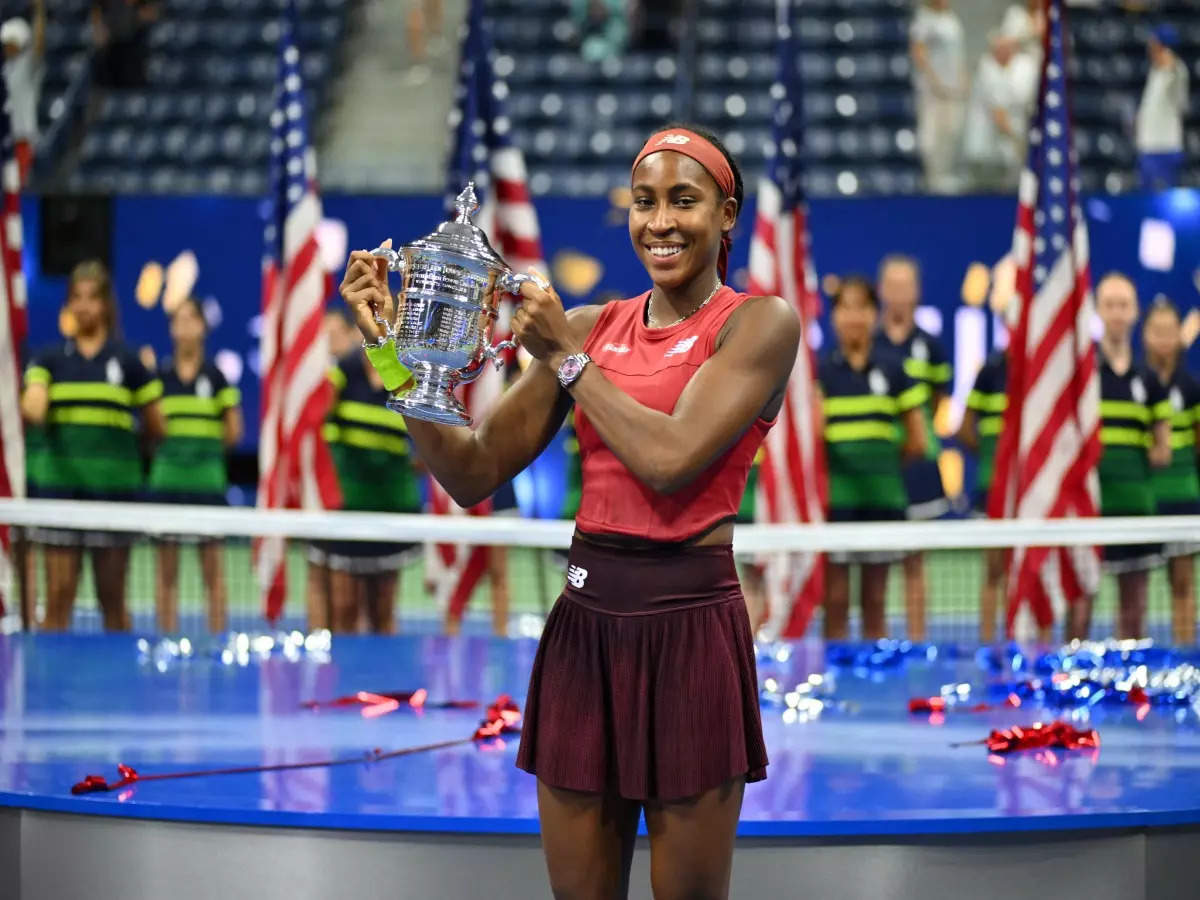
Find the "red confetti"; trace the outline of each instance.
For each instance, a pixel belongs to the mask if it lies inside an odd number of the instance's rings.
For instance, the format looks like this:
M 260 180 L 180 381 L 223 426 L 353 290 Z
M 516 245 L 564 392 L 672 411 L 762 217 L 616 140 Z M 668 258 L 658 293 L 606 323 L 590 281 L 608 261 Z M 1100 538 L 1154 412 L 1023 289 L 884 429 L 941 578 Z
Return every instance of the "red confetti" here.
M 947 706 L 945 698 L 941 697 L 930 697 L 926 698 L 914 698 L 909 701 L 909 713 L 937 713 L 944 712 Z
M 1030 726 L 1015 726 L 1002 730 L 993 730 L 985 740 L 951 745 L 956 747 L 974 744 L 984 744 L 991 754 L 1001 754 L 1030 749 L 1059 748 L 1068 750 L 1085 749 L 1098 749 L 1100 745 L 1099 735 L 1094 729 L 1080 730 L 1063 721 L 1056 721 L 1048 724 L 1036 723 Z
M 519 731 L 517 726 L 521 718 L 518 707 L 508 694 L 502 695 L 487 708 L 487 716 L 475 732 L 474 739 L 485 739 Z

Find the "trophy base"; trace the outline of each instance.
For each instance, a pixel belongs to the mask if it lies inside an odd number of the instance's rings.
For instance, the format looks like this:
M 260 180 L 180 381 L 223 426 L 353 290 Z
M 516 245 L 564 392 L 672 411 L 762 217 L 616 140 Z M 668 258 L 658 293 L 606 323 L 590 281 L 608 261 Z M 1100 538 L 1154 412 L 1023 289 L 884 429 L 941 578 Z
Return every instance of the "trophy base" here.
M 460 382 L 457 371 L 449 366 L 422 365 L 413 367 L 414 385 L 406 391 L 394 393 L 386 403 L 387 408 L 409 417 L 442 424 L 468 426 L 472 425 L 472 419 L 461 402 L 453 395 L 453 390 Z

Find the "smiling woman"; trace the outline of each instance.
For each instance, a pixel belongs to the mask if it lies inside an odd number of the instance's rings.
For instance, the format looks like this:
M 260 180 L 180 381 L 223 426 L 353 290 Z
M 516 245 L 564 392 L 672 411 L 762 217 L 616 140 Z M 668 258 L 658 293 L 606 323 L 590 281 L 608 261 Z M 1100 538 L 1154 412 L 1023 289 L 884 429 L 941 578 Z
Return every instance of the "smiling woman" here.
M 753 459 L 781 405 L 801 336 L 797 316 L 782 299 L 743 295 L 723 285 L 731 233 L 742 205 L 742 182 L 735 163 L 716 139 L 693 127 L 671 126 L 651 136 L 631 171 L 630 237 L 653 287 L 635 298 L 565 312 L 553 287 L 526 283 L 511 329 L 535 360 L 474 431 L 409 419 L 408 432 L 432 473 L 462 506 L 474 505 L 520 471 L 548 444 L 574 403 L 583 486 L 565 588 L 547 620 L 532 673 L 517 765 L 537 776 L 543 844 L 555 897 L 625 897 L 639 814 L 646 812 L 655 898 L 728 896 L 735 831 L 745 783 L 764 779 L 767 760 L 759 719 L 752 634 L 732 555 L 732 530 Z M 366 339 L 378 339 L 377 311 L 390 321 L 392 300 L 380 264 L 364 251 L 354 252 L 341 289 Z

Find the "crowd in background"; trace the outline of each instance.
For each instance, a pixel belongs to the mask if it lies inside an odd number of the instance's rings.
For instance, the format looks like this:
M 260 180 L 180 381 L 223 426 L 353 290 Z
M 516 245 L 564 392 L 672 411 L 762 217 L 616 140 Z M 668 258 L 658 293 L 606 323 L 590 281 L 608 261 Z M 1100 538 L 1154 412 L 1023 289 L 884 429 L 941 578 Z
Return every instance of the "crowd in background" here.
M 971 77 L 968 72 L 964 28 L 950 0 L 926 0 L 915 12 L 910 31 L 916 98 L 918 142 L 928 189 L 936 193 L 1015 191 L 1025 154 L 1025 144 L 1041 71 L 1042 41 L 1046 26 L 1042 0 L 1029 0 L 1008 7 L 999 26 L 988 35 L 987 49 Z M 1149 72 L 1132 127 L 1143 188 L 1158 189 L 1177 185 L 1184 160 L 1184 121 L 1188 108 L 1188 62 L 1178 57 L 1179 33 L 1169 24 L 1153 28 L 1147 42 Z

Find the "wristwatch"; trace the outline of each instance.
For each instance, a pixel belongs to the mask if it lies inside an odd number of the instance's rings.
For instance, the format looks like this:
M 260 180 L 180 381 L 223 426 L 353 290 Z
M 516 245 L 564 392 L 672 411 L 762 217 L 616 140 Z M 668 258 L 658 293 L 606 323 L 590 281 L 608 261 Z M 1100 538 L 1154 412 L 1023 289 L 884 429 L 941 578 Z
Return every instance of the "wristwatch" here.
M 560 365 L 557 371 L 557 375 L 560 385 L 565 389 L 569 388 L 578 380 L 587 364 L 592 361 L 589 355 L 585 353 L 578 353 L 567 356 Z

